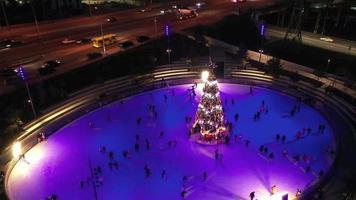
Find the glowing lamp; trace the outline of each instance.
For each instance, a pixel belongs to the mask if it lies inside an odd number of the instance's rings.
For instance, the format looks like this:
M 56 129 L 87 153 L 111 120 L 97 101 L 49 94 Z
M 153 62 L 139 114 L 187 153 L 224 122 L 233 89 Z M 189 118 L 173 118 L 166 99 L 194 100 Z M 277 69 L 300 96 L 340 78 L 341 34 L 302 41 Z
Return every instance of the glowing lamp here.
M 22 151 L 21 147 L 21 143 L 17 141 L 17 142 L 14 143 L 12 147 L 12 151 L 13 157 L 17 159 L 18 158 L 20 157 Z
M 203 82 L 207 82 L 208 79 L 210 74 L 209 75 L 209 71 L 202 71 L 201 78 Z

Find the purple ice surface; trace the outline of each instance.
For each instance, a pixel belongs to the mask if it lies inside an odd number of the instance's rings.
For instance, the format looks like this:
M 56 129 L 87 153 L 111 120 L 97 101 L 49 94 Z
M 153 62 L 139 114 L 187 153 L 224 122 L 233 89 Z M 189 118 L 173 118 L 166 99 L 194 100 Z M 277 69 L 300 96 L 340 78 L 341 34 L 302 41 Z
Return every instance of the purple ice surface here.
M 185 116 L 192 115 L 193 121 L 197 106 L 201 98 L 201 85 L 199 85 L 196 97 L 190 99 L 187 90 L 191 85 L 181 85 L 144 93 L 124 99 L 123 104 L 116 102 L 89 113 L 64 127 L 25 154 L 26 162 L 20 161 L 16 164 L 10 175 L 7 186 L 9 198 L 15 200 L 23 200 L 44 199 L 52 194 L 56 194 L 59 200 L 121 199 L 134 200 L 182 199 L 181 192 L 186 191 L 186 199 L 222 200 L 227 199 L 249 199 L 250 192 L 254 191 L 259 200 L 277 199 L 284 194 L 295 195 L 297 189 L 305 189 L 318 180 L 317 175 L 320 170 L 327 171 L 333 162 L 332 156 L 325 152 L 328 147 L 336 147 L 332 129 L 324 117 L 312 108 L 302 103 L 300 111 L 291 118 L 290 111 L 296 103 L 296 99 L 272 90 L 255 87 L 251 96 L 249 92 L 249 86 L 230 84 L 219 84 L 226 119 L 233 123 L 230 144 L 226 145 L 211 146 L 199 144 L 188 138 L 188 129 L 192 126 L 186 123 Z M 260 120 L 254 121 L 253 116 L 260 108 L 263 100 L 269 113 L 262 113 Z M 296 140 L 297 132 L 309 127 L 313 130 L 311 134 Z M 148 104 L 154 104 L 158 114 L 156 119 L 149 111 Z M 268 146 L 268 154 L 260 154 L 259 149 L 260 145 Z M 276 141 L 276 133 L 286 136 L 286 142 Z M 96 175 L 91 173 L 96 166 L 101 166 L 102 173 Z M 318 133 L 318 127 L 321 123 L 326 126 L 325 133 Z M 147 178 L 144 169 L 146 164 L 153 174 Z M 217 148 L 222 155 L 217 161 L 213 154 Z M 136 135 L 139 135 L 139 152 L 135 151 Z M 277 194 L 270 195 L 272 185 L 277 185 Z M 109 162 L 118 162 L 118 169 L 109 167 Z M 293 161 L 294 155 L 300 155 L 300 162 Z M 122 155 L 124 150 L 130 151 L 127 159 Z M 98 151 L 102 145 L 106 147 L 106 153 Z M 239 120 L 235 123 L 234 114 L 239 113 Z M 146 149 L 146 138 L 150 144 L 150 150 Z M 271 151 L 274 155 L 273 160 L 267 157 Z M 169 146 L 168 141 L 175 141 L 176 145 Z M 107 155 L 111 150 L 114 154 L 112 159 Z M 142 118 L 141 125 L 136 122 L 138 117 Z M 311 171 L 305 174 L 305 169 L 310 166 Z M 203 177 L 204 172 L 208 173 L 205 181 Z M 284 149 L 288 156 L 281 155 Z M 162 179 L 162 170 L 166 173 Z M 246 147 L 246 140 L 251 142 Z M 165 134 L 160 137 L 161 130 Z M 167 101 L 163 98 L 167 94 Z

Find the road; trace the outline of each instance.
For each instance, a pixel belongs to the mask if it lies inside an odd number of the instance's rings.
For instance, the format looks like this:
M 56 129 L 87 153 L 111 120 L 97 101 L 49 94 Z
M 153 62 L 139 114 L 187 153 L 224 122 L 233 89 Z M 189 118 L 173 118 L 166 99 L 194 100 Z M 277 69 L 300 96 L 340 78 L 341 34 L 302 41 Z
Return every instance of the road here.
M 226 15 L 232 12 L 236 7 L 230 2 L 216 2 L 212 1 L 207 3 L 206 7 L 198 12 L 199 16 L 189 20 L 181 21 L 177 21 L 174 14 L 158 15 L 159 11 L 163 9 L 170 9 L 172 6 L 163 5 L 154 7 L 151 12 L 140 13 L 137 9 L 112 13 L 93 17 L 79 17 L 72 19 L 68 19 L 52 23 L 44 23 L 39 25 L 40 34 L 38 35 L 34 25 L 28 25 L 18 26 L 7 31 L 1 31 L 0 38 L 20 39 L 25 42 L 24 46 L 18 47 L 11 49 L 0 50 L 0 67 L 13 66 L 21 65 L 27 70 L 30 82 L 44 79 L 84 65 L 90 62 L 87 58 L 87 53 L 102 50 L 93 48 L 90 44 L 84 45 L 70 44 L 64 45 L 60 43 L 64 38 L 79 39 L 87 37 L 94 37 L 100 35 L 100 25 L 103 25 L 104 34 L 111 33 L 116 33 L 121 41 L 126 40 L 133 40 L 138 35 L 147 35 L 153 38 L 158 37 L 163 34 L 163 27 L 168 21 L 172 26 L 174 32 L 199 24 L 209 24 L 219 20 Z M 44 77 L 39 76 L 37 70 L 45 60 L 59 59 L 63 63 L 54 74 Z M 271 0 L 254 0 L 242 4 L 243 9 L 259 8 L 267 6 L 271 4 Z M 115 45 L 108 48 L 107 56 L 124 50 Z M 105 22 L 105 18 L 109 16 L 115 16 L 118 21 L 111 23 Z M 0 94 L 4 93 L 11 89 L 11 85 L 3 86 L 0 87 Z M 155 33 L 154 18 L 157 17 L 157 27 L 158 32 Z
M 303 31 L 302 34 L 302 43 L 306 45 L 313 46 L 319 48 L 350 55 L 356 56 L 356 42 L 348 40 L 332 37 L 333 41 L 334 42 L 329 42 L 320 40 L 320 38 L 324 37 L 328 37 L 321 35 Z M 266 36 L 270 38 L 275 38 L 280 39 L 284 38 L 286 30 L 287 29 L 283 28 L 272 26 L 268 26 L 266 30 Z

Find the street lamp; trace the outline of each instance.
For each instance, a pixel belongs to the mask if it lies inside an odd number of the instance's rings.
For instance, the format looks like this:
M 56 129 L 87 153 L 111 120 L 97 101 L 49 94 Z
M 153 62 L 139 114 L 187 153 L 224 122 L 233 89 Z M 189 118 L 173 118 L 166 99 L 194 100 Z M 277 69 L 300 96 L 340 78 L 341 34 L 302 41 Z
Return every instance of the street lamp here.
M 16 159 L 20 158 L 22 151 L 21 143 L 17 141 L 13 144 L 12 149 L 12 154 L 15 159 Z
M 5 21 L 7 28 L 9 25 L 9 24 L 7 16 L 5 9 L 5 4 L 4 6 L 5 2 L 6 1 L 0 1 L 1 7 L 2 7 L 2 11 Z
M 28 83 L 26 78 L 26 74 L 24 73 L 26 73 L 24 68 L 20 66 L 16 68 L 17 75 L 24 81 L 26 88 L 28 96 L 28 102 L 30 103 L 32 110 L 34 118 L 36 118 L 37 117 L 35 109 L 32 98 L 30 92 Z
M 327 66 L 325 72 L 327 72 L 328 71 L 331 60 L 330 57 L 327 61 Z
M 38 22 L 35 11 L 33 4 L 33 2 L 30 4 L 31 8 L 35 23 L 36 30 L 37 32 L 37 36 L 38 36 L 40 43 L 41 41 L 40 33 L 39 29 Z
M 264 51 L 263 49 L 259 49 L 259 54 L 260 52 L 259 58 L 259 62 L 261 62 L 261 56 Z
M 168 48 L 166 51 L 168 56 L 168 62 L 170 65 L 171 61 L 171 55 L 170 55 L 172 51 L 173 50 Z
M 171 61 L 171 55 L 170 55 L 172 51 L 172 49 L 170 47 L 170 38 L 171 30 L 169 25 L 165 25 L 164 31 L 165 33 L 166 38 L 167 36 L 167 47 L 166 51 L 168 56 L 168 62 L 170 65 Z
M 106 52 L 106 49 L 104 37 L 103 28 L 103 24 L 100 24 L 101 32 L 102 41 L 103 47 L 103 53 L 105 56 Z
M 157 35 L 157 16 L 155 16 L 154 19 L 155 32 Z

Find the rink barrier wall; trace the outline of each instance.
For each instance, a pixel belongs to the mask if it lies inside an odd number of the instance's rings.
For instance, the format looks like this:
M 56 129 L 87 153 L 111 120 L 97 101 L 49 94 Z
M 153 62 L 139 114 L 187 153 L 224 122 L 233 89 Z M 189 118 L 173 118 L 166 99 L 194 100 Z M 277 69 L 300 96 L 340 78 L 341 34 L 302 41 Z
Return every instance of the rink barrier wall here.
M 106 104 L 143 92 L 161 88 L 167 85 L 178 85 L 182 84 L 193 83 L 195 79 L 199 79 L 199 73 L 202 69 L 207 68 L 205 64 L 193 66 L 188 66 L 185 64 L 175 64 L 162 66 L 156 69 L 152 73 L 141 75 L 135 75 L 122 77 L 117 79 L 105 82 L 99 85 L 94 85 L 70 95 L 69 99 L 41 113 L 41 116 L 23 127 L 24 131 L 16 140 L 22 143 L 24 153 L 37 144 L 37 133 L 42 132 L 48 137 L 62 127 L 83 115 L 95 110 Z M 340 100 L 335 101 L 335 99 L 323 97 L 323 93 L 311 85 L 304 83 L 296 83 L 285 77 L 276 79 L 252 68 L 247 70 L 241 70 L 236 68 L 236 64 L 231 63 L 226 66 L 232 68 L 230 75 L 220 82 L 229 82 L 259 86 L 277 90 L 292 95 L 296 92 L 304 92 L 312 96 L 316 95 L 318 99 L 333 110 L 337 108 L 337 113 L 341 113 L 346 116 L 343 120 L 348 120 L 355 117 L 355 113 L 349 113 L 351 110 L 341 109 L 345 104 L 341 105 Z M 17 161 L 13 160 L 11 154 L 11 144 L 0 154 L 0 164 L 6 173 L 5 180 L 5 190 L 7 190 L 7 185 L 8 177 Z M 291 92 L 290 84 L 298 88 Z

